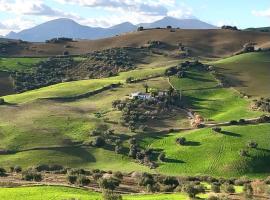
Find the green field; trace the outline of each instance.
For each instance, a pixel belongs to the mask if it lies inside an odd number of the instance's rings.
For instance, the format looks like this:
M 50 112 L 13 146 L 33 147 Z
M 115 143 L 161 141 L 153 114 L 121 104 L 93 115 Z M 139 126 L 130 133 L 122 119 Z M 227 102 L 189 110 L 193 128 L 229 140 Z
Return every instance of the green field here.
M 1 70 L 8 71 L 22 71 L 31 70 L 31 67 L 32 69 L 34 65 L 43 60 L 45 59 L 43 58 L 0 58 L 0 72 Z
M 70 188 L 66 187 L 48 186 L 43 186 L 41 187 L 33 187 L 11 188 L 0 188 L 0 199 L 19 200 L 59 200 L 70 199 L 91 200 L 101 200 L 101 194 L 81 189 Z M 154 194 L 150 195 L 124 195 L 122 200 L 188 200 L 187 196 L 182 194 Z
M 165 152 L 168 157 L 169 162 L 161 163 L 161 165 L 158 169 L 158 172 L 173 175 L 206 174 L 214 176 L 228 177 L 241 176 L 245 175 L 253 177 L 264 176 L 269 175 L 270 149 L 269 143 L 270 135 L 270 124 L 265 124 L 263 125 L 234 126 L 223 128 L 223 132 L 219 134 L 215 133 L 210 129 L 196 130 L 182 133 L 172 134 L 160 139 L 153 140 L 149 147 L 161 149 Z M 252 140 L 255 141 L 259 144 L 259 148 L 249 150 L 249 157 L 242 157 L 239 155 L 239 151 L 246 148 L 247 143 Z M 177 145 L 175 141 L 179 137 L 185 137 L 189 143 L 185 146 Z
M 217 68 L 218 71 L 225 75 L 225 76 L 232 84 L 234 86 L 240 91 L 249 95 L 255 96 L 259 96 L 270 97 L 269 83 L 270 71 L 270 52 L 262 52 L 260 53 L 251 53 L 243 54 L 224 59 L 211 63 L 213 65 Z
M 190 71 L 186 78 L 171 78 L 171 82 L 177 89 L 181 90 L 184 97 L 185 103 L 196 112 L 202 115 L 206 119 L 212 121 L 221 122 L 233 120 L 238 120 L 242 118 L 250 118 L 257 117 L 263 114 L 262 112 L 254 112 L 249 108 L 250 104 L 250 100 L 243 99 L 238 92 L 233 89 L 229 88 L 222 88 L 218 87 L 218 83 L 212 74 L 206 72 L 202 72 L 195 70 Z

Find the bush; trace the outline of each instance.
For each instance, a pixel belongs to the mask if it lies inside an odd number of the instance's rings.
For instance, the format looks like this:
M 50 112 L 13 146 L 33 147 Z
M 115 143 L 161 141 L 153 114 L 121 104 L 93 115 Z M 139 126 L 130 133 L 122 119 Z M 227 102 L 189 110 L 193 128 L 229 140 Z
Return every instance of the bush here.
M 92 145 L 96 147 L 101 147 L 105 145 L 105 139 L 103 137 L 99 136 L 97 137 L 93 140 Z
M 5 104 L 5 100 L 2 98 L 0 98 L 0 105 L 1 105 Z
M 212 131 L 219 133 L 223 130 L 219 127 L 214 127 L 213 126 Z
M 29 170 L 28 171 L 24 171 L 22 174 L 22 180 L 30 181 L 34 181 L 38 182 L 42 181 L 42 175 L 39 173 L 35 171 Z
M 237 125 L 239 123 L 235 120 L 231 120 L 230 123 L 230 125 Z
M 258 143 L 257 143 L 254 141 L 249 141 L 247 145 L 247 147 L 252 148 L 257 148 L 258 147 Z
M 248 156 L 248 151 L 243 149 L 239 151 L 239 155 L 244 157 Z
M 68 175 L 67 177 L 67 181 L 71 184 L 75 184 L 77 180 L 77 176 L 75 175 Z
M 177 143 L 181 145 L 185 145 L 186 143 L 186 138 L 184 137 L 179 137 L 181 138 L 177 138 L 176 141 Z
M 20 166 L 13 166 L 15 167 L 10 167 L 10 172 L 14 172 L 19 173 L 23 170 L 22 169 Z
M 77 183 L 82 186 L 86 186 L 90 184 L 90 179 L 83 175 L 79 175 L 77 179 Z
M 253 189 L 250 183 L 246 184 L 244 184 L 243 190 L 245 194 L 245 195 L 247 198 L 251 198 L 253 195 Z
M 2 176 L 6 176 L 6 170 L 4 168 L 0 168 L 0 178 Z
M 99 184 L 100 188 L 107 190 L 113 191 L 114 190 L 119 186 L 120 182 L 118 179 L 112 178 L 108 178 L 110 179 L 100 179 Z
M 213 183 L 211 186 L 211 191 L 215 193 L 220 193 L 220 185 L 216 183 Z
M 229 193 L 235 193 L 235 189 L 233 185 L 229 184 L 224 184 L 226 185 L 222 185 L 224 186 L 222 187 L 224 192 Z
M 117 194 L 111 191 L 105 190 L 103 190 L 102 195 L 102 200 L 122 200 L 122 196 L 119 194 Z
M 113 174 L 114 177 L 120 180 L 123 179 L 123 174 L 119 171 L 115 172 Z
M 201 193 L 205 193 L 205 188 L 201 185 L 196 185 L 192 183 L 188 183 L 190 184 L 184 185 L 183 190 L 183 191 L 187 193 L 190 198 L 195 198 L 197 194 Z

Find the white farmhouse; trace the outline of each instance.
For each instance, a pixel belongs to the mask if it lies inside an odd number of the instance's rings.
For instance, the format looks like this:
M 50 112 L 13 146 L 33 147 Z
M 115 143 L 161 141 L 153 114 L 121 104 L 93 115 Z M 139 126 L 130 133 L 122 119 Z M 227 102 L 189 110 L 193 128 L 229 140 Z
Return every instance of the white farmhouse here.
M 134 92 L 136 93 L 131 93 L 130 96 L 131 99 L 135 99 L 148 100 L 153 99 L 153 96 L 152 98 L 151 94 L 144 93 L 138 92 Z

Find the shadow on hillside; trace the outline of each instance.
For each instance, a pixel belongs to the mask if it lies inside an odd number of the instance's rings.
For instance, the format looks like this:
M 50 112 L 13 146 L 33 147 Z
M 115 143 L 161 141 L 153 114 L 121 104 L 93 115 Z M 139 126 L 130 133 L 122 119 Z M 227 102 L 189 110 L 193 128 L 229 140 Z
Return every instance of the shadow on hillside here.
M 202 144 L 200 142 L 192 141 L 187 141 L 185 144 L 185 146 L 199 146 Z
M 228 136 L 237 137 L 243 137 L 239 134 L 227 131 L 221 131 L 221 133 Z
M 169 163 L 173 163 L 180 164 L 187 163 L 181 160 L 175 159 L 166 158 L 164 162 Z

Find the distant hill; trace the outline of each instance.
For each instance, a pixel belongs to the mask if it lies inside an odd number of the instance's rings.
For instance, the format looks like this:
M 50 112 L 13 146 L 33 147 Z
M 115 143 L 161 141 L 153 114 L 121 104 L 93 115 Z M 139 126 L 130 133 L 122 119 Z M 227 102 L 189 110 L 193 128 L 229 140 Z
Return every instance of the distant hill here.
M 63 18 L 58 19 L 50 21 L 44 23 L 29 29 L 27 29 L 17 33 L 11 31 L 5 38 L 16 39 L 20 39 L 25 41 L 36 42 L 43 42 L 49 39 L 59 37 L 66 37 L 80 39 L 88 39 L 92 40 L 105 38 L 110 37 L 128 32 L 131 32 L 136 30 L 138 26 L 143 26 L 147 28 L 165 27 L 169 25 L 173 27 L 179 27 L 183 29 L 216 29 L 217 27 L 206 23 L 196 19 L 178 19 L 170 17 L 166 17 L 162 19 L 152 23 L 135 25 L 127 22 L 113 26 L 109 28 L 105 28 L 84 26 L 79 24 L 71 19 Z
M 182 29 L 217 29 L 218 27 L 212 25 L 201 21 L 197 19 L 179 19 L 171 17 L 166 17 L 162 19 L 152 23 L 145 23 L 139 24 L 139 26 L 143 26 L 145 28 L 155 28 L 157 27 L 164 28 L 169 25 L 176 28 L 178 27 Z
M 246 31 L 251 31 L 264 32 L 270 32 L 270 27 L 263 27 L 259 28 L 250 28 L 244 30 Z
M 109 37 L 126 32 L 130 32 L 131 31 L 136 30 L 136 26 L 129 23 L 125 23 L 114 26 L 109 28 L 91 27 L 81 25 L 70 19 L 62 18 L 60 19 L 52 20 L 39 25 L 29 29 L 27 29 L 17 33 L 11 32 L 5 37 L 8 38 L 15 39 L 19 39 L 32 42 L 43 42 L 49 39 L 59 37 L 64 37 L 80 39 L 96 39 Z

